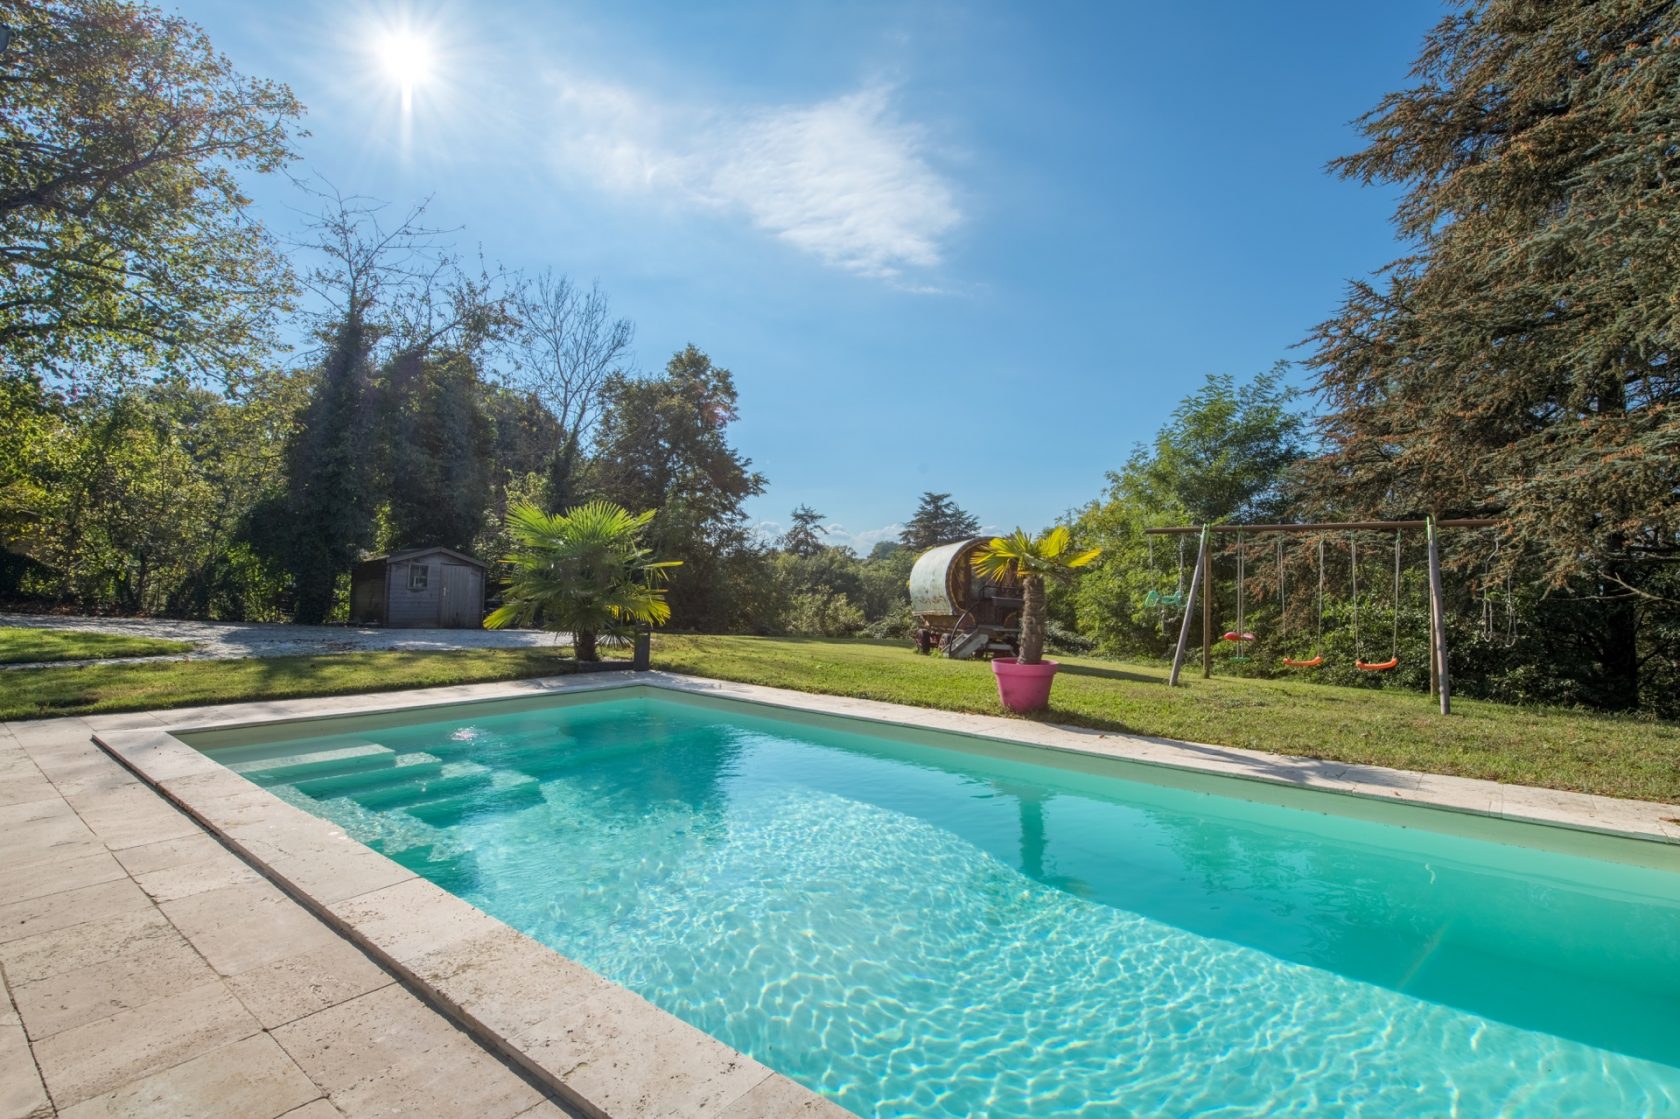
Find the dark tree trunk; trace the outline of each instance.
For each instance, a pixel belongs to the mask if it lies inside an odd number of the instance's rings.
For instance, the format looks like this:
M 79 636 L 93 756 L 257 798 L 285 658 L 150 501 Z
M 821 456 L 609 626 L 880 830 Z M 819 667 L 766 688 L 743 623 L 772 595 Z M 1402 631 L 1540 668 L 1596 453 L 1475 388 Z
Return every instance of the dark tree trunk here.
M 1021 613 L 1021 643 L 1018 663 L 1025 665 L 1039 664 L 1042 660 L 1044 644 L 1046 605 L 1043 576 L 1023 573 L 1022 579 L 1023 605 Z
M 1622 710 L 1636 709 L 1640 702 L 1639 611 L 1637 603 L 1630 598 L 1612 601 L 1606 605 L 1603 617 L 1603 635 L 1600 658 L 1602 674 L 1600 703 L 1606 708 Z M 1632 580 L 1632 572 L 1621 572 L 1622 577 Z
M 598 661 L 597 636 L 595 632 L 587 630 L 578 630 L 574 636 L 574 645 L 577 658 L 580 662 L 593 662 Z

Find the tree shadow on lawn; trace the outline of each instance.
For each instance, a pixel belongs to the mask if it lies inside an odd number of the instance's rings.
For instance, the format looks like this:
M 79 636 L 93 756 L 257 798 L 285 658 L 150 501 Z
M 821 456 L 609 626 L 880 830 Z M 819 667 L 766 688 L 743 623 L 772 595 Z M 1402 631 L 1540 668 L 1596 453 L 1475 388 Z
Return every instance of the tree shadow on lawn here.
M 1166 685 L 1165 677 L 1144 674 L 1117 669 L 1100 668 L 1059 662 L 1059 672 L 1065 674 L 1095 677 L 1158 685 Z

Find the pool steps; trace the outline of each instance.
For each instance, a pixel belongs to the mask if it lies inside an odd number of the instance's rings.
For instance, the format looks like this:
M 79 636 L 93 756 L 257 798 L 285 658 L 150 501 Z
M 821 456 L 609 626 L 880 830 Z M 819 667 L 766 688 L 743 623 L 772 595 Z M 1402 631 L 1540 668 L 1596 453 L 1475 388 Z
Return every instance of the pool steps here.
M 231 763 L 229 768 L 264 784 L 291 782 L 294 778 L 325 777 L 395 766 L 398 755 L 387 747 L 371 743 L 311 754 L 285 755 L 273 758 Z
M 485 743 L 467 741 L 456 743 L 428 743 L 425 750 L 402 753 L 382 744 L 366 742 L 327 751 L 280 754 L 233 762 L 230 767 L 263 786 L 286 784 L 317 801 L 344 798 L 370 810 L 401 809 L 432 827 L 447 827 L 472 814 L 516 810 L 542 803 L 538 776 L 528 775 L 495 788 L 494 771 L 467 759 L 484 749 Z M 583 757 L 556 757 L 554 743 L 498 755 L 498 760 L 518 768 L 523 765 L 545 772 L 568 767 Z

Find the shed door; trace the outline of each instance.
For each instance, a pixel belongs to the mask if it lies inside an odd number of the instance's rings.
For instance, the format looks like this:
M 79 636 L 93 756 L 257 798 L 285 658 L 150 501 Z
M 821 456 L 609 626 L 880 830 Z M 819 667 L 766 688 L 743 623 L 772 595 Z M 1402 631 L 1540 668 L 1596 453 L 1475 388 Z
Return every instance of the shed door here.
M 479 622 L 478 614 L 480 609 L 474 569 L 466 565 L 445 563 L 441 566 L 442 580 L 439 625 L 448 628 L 475 628 Z

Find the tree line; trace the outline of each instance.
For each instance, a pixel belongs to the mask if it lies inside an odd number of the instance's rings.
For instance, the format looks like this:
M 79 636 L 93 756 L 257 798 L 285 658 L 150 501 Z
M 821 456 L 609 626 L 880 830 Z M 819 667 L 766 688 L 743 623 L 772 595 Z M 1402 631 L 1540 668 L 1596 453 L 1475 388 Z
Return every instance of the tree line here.
M 668 601 L 679 629 L 892 637 L 911 626 L 904 581 L 919 550 L 980 528 L 949 494 L 925 493 L 900 538 L 863 555 L 828 543 L 820 512 L 800 505 L 781 539 L 759 540 L 744 511 L 767 481 L 728 439 L 739 403 L 731 372 L 689 345 L 652 373 L 632 368 L 633 329 L 601 292 L 551 269 L 523 277 L 458 257 L 421 208 L 402 214 L 317 185 L 312 228 L 288 245 L 251 220 L 240 181 L 289 166 L 304 109 L 284 85 L 239 74 L 188 21 L 119 0 L 0 0 L 12 40 L 0 62 L 0 572 L 0 597 L 77 609 L 316 621 L 343 616 L 348 566 L 361 554 L 426 543 L 501 556 L 509 504 L 561 511 L 597 498 L 656 513 L 644 543 L 673 567 Z M 1164 656 L 1177 633 L 1159 599 L 1180 580 L 1177 544 L 1142 533 L 1165 522 L 1491 517 L 1498 531 L 1444 535 L 1455 678 L 1470 693 L 1680 715 L 1680 383 L 1674 372 L 1680 274 L 1673 266 L 1680 159 L 1680 10 L 1668 3 L 1475 1 L 1455 9 L 1428 34 L 1411 81 L 1361 118 L 1365 146 L 1330 165 L 1333 174 L 1395 188 L 1402 256 L 1374 277 L 1353 282 L 1333 316 L 1311 330 L 1300 391 L 1282 366 L 1249 379 L 1213 376 L 1113 472 L 1102 494 L 1062 517 L 1104 560 L 1072 590 L 1052 596 L 1051 647 Z M 1402 540 L 1399 589 L 1392 587 L 1392 540 L 1347 541 L 1244 541 L 1244 607 L 1262 646 L 1232 668 L 1260 673 L 1310 644 L 1328 652 L 1322 678 L 1366 686 L 1423 686 L 1418 544 Z M 1403 669 L 1380 677 L 1347 667 L 1398 616 Z M 1221 622 L 1235 620 L 1236 553 L 1224 551 L 1216 571 Z

